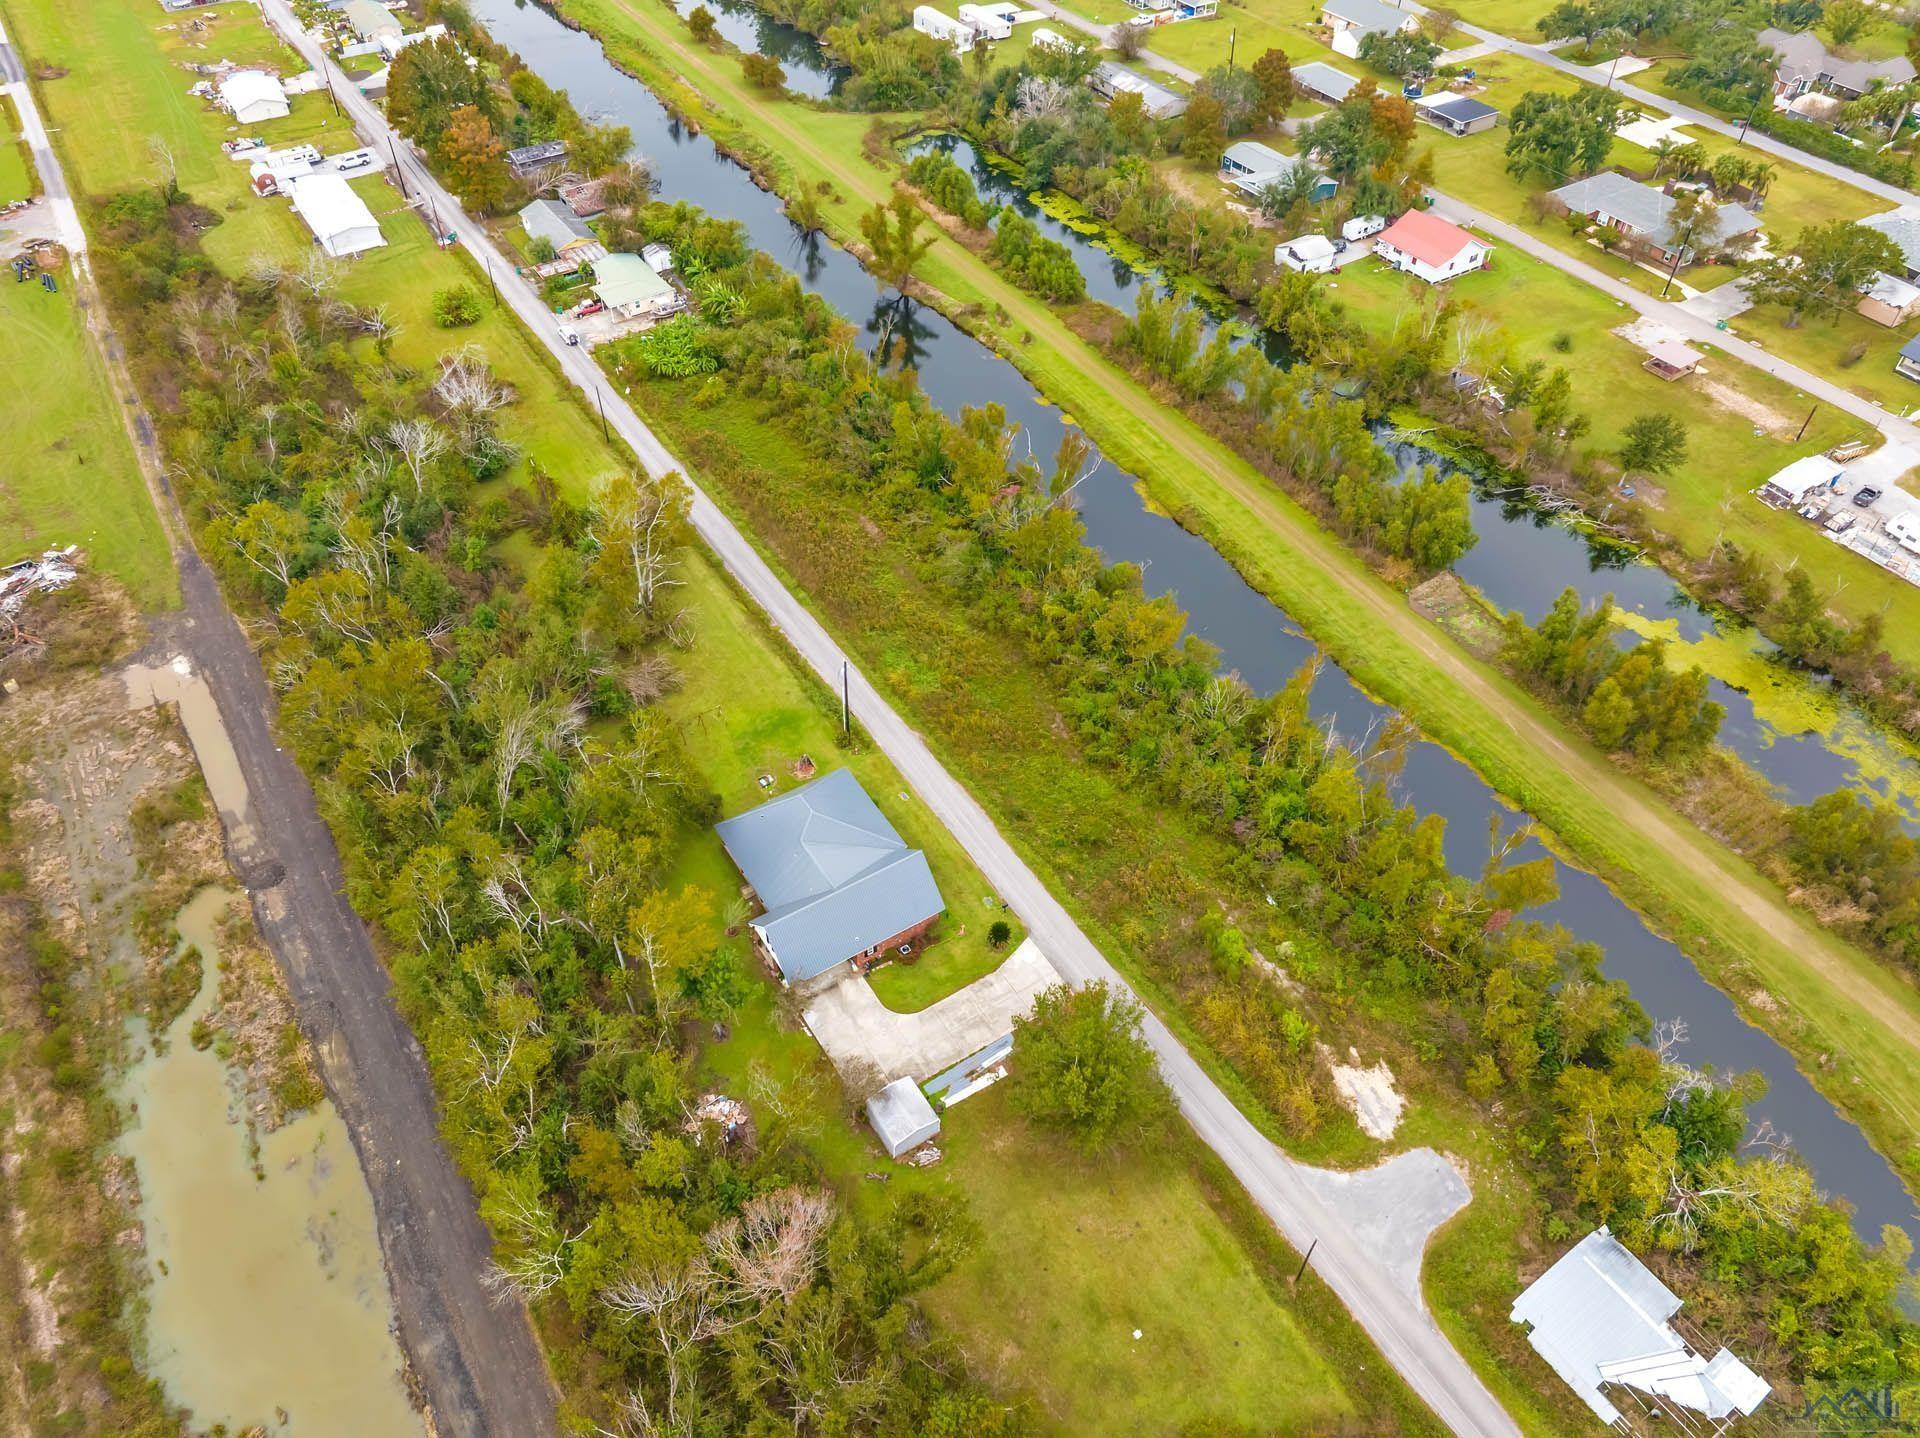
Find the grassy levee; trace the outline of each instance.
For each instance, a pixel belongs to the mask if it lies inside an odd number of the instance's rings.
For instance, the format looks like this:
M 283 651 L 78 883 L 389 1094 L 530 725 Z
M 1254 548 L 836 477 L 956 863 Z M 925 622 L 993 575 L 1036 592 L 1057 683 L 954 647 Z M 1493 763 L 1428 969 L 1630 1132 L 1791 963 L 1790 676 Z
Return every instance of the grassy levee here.
M 969 1193 L 986 1223 L 975 1255 L 928 1294 L 928 1304 L 982 1372 L 1006 1392 L 1030 1397 L 1049 1431 L 1171 1432 L 1190 1421 L 1293 1429 L 1363 1425 L 1424 1434 L 1440 1429 L 1331 1294 L 1311 1282 L 1296 1294 L 1284 1282 L 1300 1261 L 1192 1135 L 1180 1128 L 1150 1150 L 1084 1163 L 1009 1117 L 999 1097 L 957 1110 L 948 1132 L 949 1162 L 927 1172 L 900 1170 L 894 1185 L 951 1185 Z M 665 703 L 701 772 L 731 811 L 758 798 L 757 777 L 801 755 L 853 768 L 909 841 L 927 850 L 959 933 L 881 984 L 882 995 L 902 1009 L 922 1006 L 1001 961 L 985 944 L 988 890 L 961 847 L 910 795 L 888 758 L 861 740 L 839 741 L 837 699 L 805 668 L 702 548 L 687 553 L 680 596 L 695 636 L 678 689 Z M 436 250 L 418 219 L 376 177 L 356 184 L 381 219 L 387 246 L 355 260 L 338 278 L 340 296 L 362 305 L 384 304 L 398 325 L 394 360 L 427 371 L 443 352 L 474 344 L 518 393 L 500 428 L 528 457 L 490 486 L 520 485 L 535 461 L 578 503 L 633 456 L 612 442 L 544 349 L 504 311 L 452 333 L 434 327 L 428 313 L 434 289 L 479 276 L 464 252 Z M 88 94 L 114 116 L 138 117 L 149 100 L 188 189 L 224 218 L 206 234 L 206 250 L 230 273 L 242 273 L 257 255 L 284 257 L 305 249 L 305 236 L 284 203 L 245 197 L 245 170 L 216 154 L 225 118 L 160 102 L 174 75 L 154 57 L 169 20 L 142 0 L 101 0 L 82 16 L 46 0 L 3 0 L 30 17 L 22 47 L 37 59 L 43 39 L 69 73 L 50 86 L 74 115 Z M 885 1160 L 835 1097 L 831 1073 L 811 1036 L 780 1016 L 776 987 L 756 977 L 729 1041 L 706 1046 L 699 1064 L 726 1091 L 747 1095 L 760 1068 L 819 1110 L 807 1149 L 849 1205 L 877 1206 L 883 1190 L 863 1177 Z M 153 154 L 75 123 L 55 135 L 96 194 L 153 181 Z M 721 905 L 740 881 L 710 829 L 688 837 L 675 879 L 705 886 Z M 268 50 L 272 36 L 224 22 L 260 23 L 252 9 L 218 6 L 223 42 Z M 275 138 L 318 136 L 343 149 L 348 137 L 315 113 Z M 1067 1262 L 1047 1251 L 1076 1214 L 1091 1215 Z M 591 1381 L 592 1360 L 553 1353 L 563 1382 Z M 1151 1319 L 1102 1305 L 1110 1294 L 1135 1293 L 1153 1306 Z M 540 1325 L 548 1344 L 565 1344 L 570 1328 L 563 1318 Z M 531 557 L 522 535 L 501 546 L 509 563 Z M 1196 1371 L 1218 1372 L 1218 1388 L 1192 1382 Z M 1032 1342 L 1045 1361 L 1012 1361 Z
M 1017 289 L 957 243 L 941 240 L 921 274 L 960 318 L 1022 370 L 1189 528 L 1211 540 L 1253 585 L 1288 610 L 1360 682 L 1478 770 L 1501 794 L 1548 826 L 1552 843 L 1596 872 L 1680 945 L 1701 970 L 1733 996 L 1747 1018 L 1791 1046 L 1812 1079 L 1910 1176 L 1920 1155 L 1920 996 L 1912 984 L 1789 906 L 1777 887 L 1671 810 L 1655 792 L 1618 767 L 1499 671 L 1472 658 L 1410 611 L 1403 599 L 1258 472 L 1177 412 L 1160 405 L 1046 305 Z M 822 113 L 754 92 L 739 79 L 733 57 L 693 44 L 672 12 L 642 0 L 560 0 L 561 13 L 600 36 L 612 55 L 749 162 L 770 184 L 831 184 L 828 221 L 842 242 L 852 243 L 858 214 L 891 193 L 894 171 L 868 159 L 852 137 L 861 119 Z

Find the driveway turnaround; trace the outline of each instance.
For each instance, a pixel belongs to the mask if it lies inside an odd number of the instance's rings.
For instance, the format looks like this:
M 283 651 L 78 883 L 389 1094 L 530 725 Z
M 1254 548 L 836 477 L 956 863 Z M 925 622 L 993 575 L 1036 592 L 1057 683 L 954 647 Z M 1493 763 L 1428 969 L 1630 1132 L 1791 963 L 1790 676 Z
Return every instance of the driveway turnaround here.
M 1150 1010 L 1143 1029 L 1184 1116 L 1206 1144 L 1213 1148 L 1291 1244 L 1304 1253 L 1313 1245 L 1312 1268 L 1332 1287 L 1384 1355 L 1445 1424 L 1461 1434 L 1519 1438 L 1518 1426 L 1438 1328 L 1419 1293 L 1408 1294 L 1372 1240 L 1315 1191 L 1312 1170 L 1283 1154 L 1238 1109 Z M 853 712 L 937 818 L 958 838 L 994 892 L 1003 897 L 1063 978 L 1079 985 L 1101 980 L 1130 995 L 1130 987 L 921 738 L 888 704 L 822 625 L 783 584 L 752 544 L 705 492 L 689 480 L 691 521 L 697 533 L 808 666 L 831 688 L 845 681 Z M 448 191 L 424 170 L 384 117 L 302 28 L 285 0 L 260 0 L 262 9 L 309 63 L 325 75 L 365 140 L 398 147 L 400 171 L 416 194 L 423 193 L 498 284 L 500 295 L 552 354 L 562 374 L 593 398 L 650 475 L 688 473 L 581 350 L 566 345 L 551 312 Z M 1409 1220 L 1410 1239 L 1423 1248 L 1430 1231 Z
M 902 1077 L 925 1080 L 971 1056 L 1011 1032 L 1013 1017 L 1029 1012 L 1037 995 L 1062 979 L 1030 937 L 992 973 L 919 1012 L 900 1014 L 883 1005 L 864 976 L 848 977 L 817 994 L 803 1013 L 805 1024 L 838 1068 L 848 1071 L 871 1063 L 889 1081 Z

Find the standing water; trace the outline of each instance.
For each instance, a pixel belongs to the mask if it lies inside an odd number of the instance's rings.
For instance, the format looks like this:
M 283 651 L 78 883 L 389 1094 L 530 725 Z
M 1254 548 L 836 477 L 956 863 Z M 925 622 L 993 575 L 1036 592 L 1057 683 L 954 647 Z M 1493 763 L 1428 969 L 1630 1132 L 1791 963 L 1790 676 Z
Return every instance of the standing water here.
M 471 0 L 474 18 L 554 87 L 566 89 L 581 110 L 628 125 L 669 200 L 686 200 L 742 225 L 752 244 L 787 266 L 843 315 L 864 319 L 868 333 L 887 337 L 891 359 L 912 364 L 929 398 L 951 416 L 965 407 L 997 403 L 1044 461 L 1072 422 L 1040 396 L 1021 373 L 932 309 L 884 297 L 854 257 L 789 222 L 780 199 L 759 188 L 745 169 L 674 117 L 642 83 L 616 69 L 595 39 L 524 0 Z M 1871 1243 L 1889 1223 L 1920 1237 L 1920 1214 L 1898 1177 L 1860 1131 L 1815 1090 L 1780 1043 L 1743 1020 L 1727 996 L 1707 982 L 1674 944 L 1652 932 L 1603 882 L 1575 867 L 1559 865 L 1561 897 L 1543 916 L 1607 947 L 1606 972 L 1625 981 L 1652 1017 L 1684 1020 L 1687 1036 L 1677 1055 L 1721 1072 L 1759 1071 L 1770 1089 L 1749 1111 L 1791 1138 L 1824 1190 L 1853 1204 L 1856 1229 Z M 1220 649 L 1223 662 L 1256 689 L 1268 692 L 1312 656 L 1314 646 L 1284 611 L 1251 588 L 1210 545 L 1148 509 L 1133 477 L 1102 459 L 1098 470 L 1074 491 L 1092 542 L 1108 560 L 1141 564 L 1149 593 L 1173 592 L 1189 615 L 1192 629 Z M 1434 744 L 1419 742 L 1408 753 L 1400 790 L 1423 810 L 1446 817 L 1448 858 L 1464 873 L 1478 873 L 1485 858 L 1486 816 L 1508 808 L 1474 771 Z M 1387 712 L 1329 663 L 1312 693 L 1315 713 L 1350 737 L 1364 736 Z
M 215 1005 L 218 987 L 219 927 L 236 895 L 214 887 L 198 894 L 177 917 L 183 945 L 199 950 L 203 978 L 192 1004 L 123 1079 L 117 1096 L 137 1117 L 121 1143 L 137 1170 L 150 1276 L 145 1331 L 148 1369 L 201 1430 L 222 1423 L 235 1432 L 257 1423 L 273 1434 L 394 1438 L 423 1432 L 402 1387 L 390 1298 L 368 1193 L 343 1123 L 327 1103 L 260 1138 L 257 1155 L 249 1154 L 249 1126 L 235 1119 L 236 1092 L 224 1061 L 189 1041 L 195 1023 Z

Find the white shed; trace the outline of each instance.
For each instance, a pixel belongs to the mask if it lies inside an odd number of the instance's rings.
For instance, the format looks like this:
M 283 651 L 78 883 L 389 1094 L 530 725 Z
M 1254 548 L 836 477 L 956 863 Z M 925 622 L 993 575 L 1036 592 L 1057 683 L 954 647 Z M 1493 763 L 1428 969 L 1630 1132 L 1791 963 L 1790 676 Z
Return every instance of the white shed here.
M 939 1118 L 913 1078 L 903 1077 L 894 1080 L 867 1101 L 867 1112 L 870 1124 L 891 1157 L 896 1158 L 937 1136 L 940 1130 Z
M 263 70 L 236 70 L 223 77 L 217 88 L 221 102 L 241 124 L 253 124 L 285 117 L 290 114 L 290 104 L 278 79 Z
M 294 178 L 290 187 L 293 208 L 309 226 L 323 250 L 332 257 L 342 258 L 386 244 L 374 215 L 345 179 L 336 174 L 324 173 Z
M 1317 234 L 1309 234 L 1277 244 L 1274 251 L 1274 262 L 1286 270 L 1310 273 L 1324 273 L 1332 270 L 1337 263 L 1338 249 L 1326 236 Z

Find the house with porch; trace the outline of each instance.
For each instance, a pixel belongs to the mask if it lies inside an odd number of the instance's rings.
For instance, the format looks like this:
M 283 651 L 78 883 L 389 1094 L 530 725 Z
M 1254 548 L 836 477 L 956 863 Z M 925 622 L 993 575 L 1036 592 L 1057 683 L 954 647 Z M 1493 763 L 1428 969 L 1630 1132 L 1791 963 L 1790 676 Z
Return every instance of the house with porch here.
M 923 852 L 908 847 L 849 770 L 840 768 L 715 827 L 722 842 L 763 909 L 749 924 L 759 953 L 785 983 L 812 981 L 843 967 L 863 971 L 892 954 L 919 944 L 946 909 Z
M 1774 27 L 1758 31 L 1758 42 L 1770 51 L 1776 63 L 1773 88 L 1777 101 L 1790 102 L 1812 92 L 1833 96 L 1842 101 L 1852 101 L 1879 87 L 1904 84 L 1916 78 L 1916 67 L 1905 55 L 1879 60 L 1852 60 L 1833 54 L 1816 34 L 1809 31 L 1789 32 Z
M 1718 204 L 1715 225 L 1709 236 L 1682 236 L 1675 233 L 1672 218 L 1676 198 L 1661 189 L 1640 183 L 1609 169 L 1551 191 L 1548 198 L 1569 214 L 1579 214 L 1624 236 L 1635 255 L 1658 265 L 1687 264 L 1721 251 L 1743 248 L 1761 228 L 1759 219 L 1737 203 Z
M 1350 57 L 1358 56 L 1360 42 L 1369 35 L 1388 35 L 1416 30 L 1419 25 L 1419 16 L 1411 11 L 1401 9 L 1382 0 L 1326 0 L 1321 9 L 1320 20 L 1331 32 L 1331 47 L 1336 53 Z
M 1228 184 L 1257 200 L 1269 186 L 1284 182 L 1297 170 L 1306 168 L 1313 178 L 1313 185 L 1307 196 L 1310 202 L 1317 203 L 1333 198 L 1338 189 L 1338 181 L 1308 167 L 1303 158 L 1286 154 L 1256 141 L 1241 141 L 1227 147 L 1222 156 L 1220 167 L 1221 178 Z

